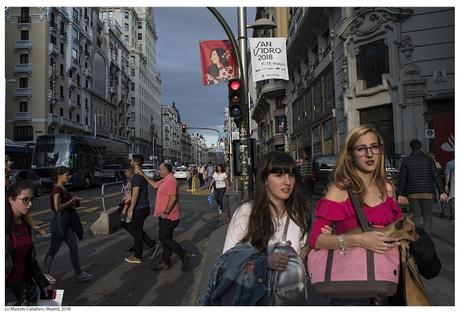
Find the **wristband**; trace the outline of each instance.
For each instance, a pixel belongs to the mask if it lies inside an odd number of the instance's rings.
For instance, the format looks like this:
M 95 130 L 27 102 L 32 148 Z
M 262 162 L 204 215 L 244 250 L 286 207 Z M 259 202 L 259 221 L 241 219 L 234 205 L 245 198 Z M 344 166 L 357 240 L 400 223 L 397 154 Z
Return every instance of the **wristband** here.
M 340 254 L 343 255 L 346 253 L 345 242 L 345 238 L 346 238 L 345 234 L 340 234 L 342 235 L 337 236 L 338 243 L 340 251 Z

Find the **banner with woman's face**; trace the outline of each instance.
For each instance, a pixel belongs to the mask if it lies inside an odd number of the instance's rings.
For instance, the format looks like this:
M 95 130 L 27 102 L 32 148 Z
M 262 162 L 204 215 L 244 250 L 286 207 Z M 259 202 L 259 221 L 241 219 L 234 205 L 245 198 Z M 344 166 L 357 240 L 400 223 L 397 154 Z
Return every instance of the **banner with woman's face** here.
M 210 40 L 204 41 L 200 40 L 200 54 L 202 70 L 202 77 L 203 85 L 206 86 L 211 84 L 226 83 L 231 79 L 237 78 L 237 71 L 235 59 L 231 44 L 228 40 Z

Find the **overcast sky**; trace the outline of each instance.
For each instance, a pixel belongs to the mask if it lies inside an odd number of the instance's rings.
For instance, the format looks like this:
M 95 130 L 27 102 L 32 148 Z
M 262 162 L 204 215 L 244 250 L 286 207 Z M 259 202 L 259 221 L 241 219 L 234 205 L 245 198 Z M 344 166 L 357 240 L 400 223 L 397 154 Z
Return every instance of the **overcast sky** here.
M 181 122 L 190 127 L 201 127 L 216 128 L 223 134 L 224 110 L 228 105 L 226 84 L 203 86 L 201 79 L 201 67 L 199 49 L 199 40 L 215 40 L 228 39 L 220 24 L 209 10 L 205 7 L 193 7 L 183 8 L 179 7 L 169 8 L 155 8 L 155 22 L 158 36 L 157 49 L 157 66 L 161 74 L 161 104 L 171 106 L 174 101 L 181 115 Z M 237 8 L 218 8 L 221 15 L 223 15 L 236 37 L 238 36 L 237 23 Z M 204 136 L 209 146 L 217 140 L 217 134 L 210 131 L 190 130 L 188 132 L 198 132 Z M 247 8 L 247 24 L 253 24 L 255 13 L 255 8 Z M 252 36 L 252 31 L 248 31 L 248 36 Z

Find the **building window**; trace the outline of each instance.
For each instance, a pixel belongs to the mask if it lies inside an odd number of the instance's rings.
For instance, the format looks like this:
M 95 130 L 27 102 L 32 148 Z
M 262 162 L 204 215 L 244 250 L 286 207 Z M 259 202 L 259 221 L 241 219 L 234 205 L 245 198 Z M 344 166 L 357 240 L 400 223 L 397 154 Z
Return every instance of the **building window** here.
M 79 94 L 77 94 L 77 105 L 79 105 L 80 107 L 81 103 L 81 99 Z
M 85 98 L 85 109 L 89 109 L 88 100 L 88 98 Z
M 26 77 L 21 77 L 19 80 L 19 87 L 22 88 L 28 88 L 28 78 Z
M 374 87 L 382 84 L 382 74 L 389 73 L 389 57 L 388 48 L 383 39 L 364 45 L 359 48 L 359 53 L 356 59 L 357 61 L 357 66 L 358 80 L 365 80 L 365 87 L 368 88 Z
M 29 31 L 27 30 L 21 30 L 21 40 L 29 40 Z
M 77 85 L 80 86 L 81 86 L 80 79 L 80 75 L 77 75 Z
M 49 107 L 50 108 L 49 113 L 53 114 L 53 106 L 51 103 Z
M 142 23 L 140 20 L 138 23 L 138 29 L 142 29 Z
M 142 33 L 138 33 L 138 40 L 142 40 Z
M 55 36 L 54 35 L 50 35 L 50 42 L 55 45 L 57 44 L 57 41 Z
M 125 10 L 124 13 L 124 17 L 125 19 L 129 19 L 129 10 Z
M 131 105 L 134 106 L 135 106 L 135 97 L 131 97 Z
M 62 85 L 60 85 L 60 98 L 63 99 L 64 97 L 64 89 Z
M 73 115 L 72 117 L 72 111 L 69 110 L 68 114 L 69 112 L 68 116 L 69 114 L 69 120 L 72 120 Z
M 126 23 L 124 25 L 124 31 L 129 31 L 129 25 L 130 24 Z
M 62 64 L 60 64 L 60 76 L 64 77 L 64 65 Z
M 135 77 L 135 69 L 131 69 L 131 76 L 134 77 Z
M 80 123 L 80 115 L 78 114 L 76 115 L 77 123 Z
M 79 17 L 79 13 L 77 9 L 74 8 L 72 12 L 72 16 L 74 20 L 78 21 Z
M 281 116 L 279 116 L 275 117 L 275 122 L 276 126 L 275 133 L 285 133 L 287 129 L 286 117 L 283 115 Z
M 131 91 L 135 91 L 135 83 L 133 82 L 131 82 Z
M 60 45 L 60 54 L 64 55 L 65 54 L 64 51 L 64 45 L 62 42 Z
M 73 61 L 77 63 L 78 65 L 79 61 L 78 52 L 74 47 L 72 50 L 72 57 Z
M 15 126 L 14 129 L 14 140 L 17 141 L 33 141 L 33 127 L 31 126 Z
M 85 125 L 88 125 L 88 117 L 85 117 Z
M 72 91 L 69 91 L 68 96 L 69 99 L 71 99 L 72 95 Z
M 89 82 L 86 78 L 85 80 L 85 87 L 88 88 L 89 88 Z
M 128 35 L 124 35 L 124 40 L 123 40 L 125 44 L 129 44 L 129 36 Z
M 20 57 L 20 64 L 28 64 L 29 62 L 28 54 L 21 54 Z
M 28 112 L 28 102 L 26 101 L 22 101 L 20 102 L 19 103 L 19 111 L 22 112 Z
M 60 111 L 60 117 L 63 117 L 64 113 L 63 115 L 63 109 L 61 106 Z

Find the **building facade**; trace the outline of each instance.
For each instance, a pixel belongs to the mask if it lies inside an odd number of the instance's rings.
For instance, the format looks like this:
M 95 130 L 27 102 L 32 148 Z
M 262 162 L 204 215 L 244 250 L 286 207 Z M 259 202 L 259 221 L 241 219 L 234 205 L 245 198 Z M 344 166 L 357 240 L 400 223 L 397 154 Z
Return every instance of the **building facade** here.
M 163 161 L 172 162 L 170 163 L 180 162 L 181 150 L 181 123 L 179 111 L 177 109 L 174 102 L 173 102 L 171 107 L 165 106 L 161 106 L 162 114 L 161 113 L 162 121 L 162 131 L 163 153 L 162 157 Z
M 337 8 L 298 7 L 289 9 L 289 17 L 287 41 L 287 52 L 290 79 L 286 88 L 287 121 L 290 153 L 297 159 L 307 153 L 314 155 L 337 154 L 349 130 L 357 125 L 370 124 L 383 134 L 386 154 L 399 153 L 406 155 L 410 152 L 409 143 L 415 137 L 424 142 L 424 151 L 433 150 L 442 164 L 453 157 L 454 139 L 454 8 Z M 259 116 L 259 138 L 261 145 L 268 141 L 262 132 L 264 127 L 273 128 Z M 272 16 L 269 9 L 265 8 L 266 17 Z M 258 94 L 264 86 L 274 82 L 265 81 Z M 268 108 L 271 104 L 265 104 L 261 108 Z M 260 114 L 257 106 L 254 115 Z
M 92 54 L 96 48 L 96 27 L 98 23 L 97 8 L 46 7 L 8 7 L 5 11 L 5 56 L 6 96 L 6 137 L 20 142 L 34 142 L 37 136 L 43 134 L 65 133 L 86 135 L 94 131 L 92 123 L 92 101 L 94 64 Z

